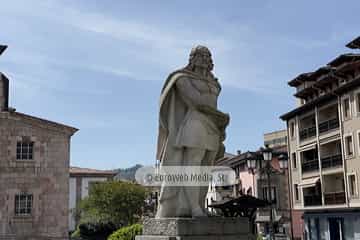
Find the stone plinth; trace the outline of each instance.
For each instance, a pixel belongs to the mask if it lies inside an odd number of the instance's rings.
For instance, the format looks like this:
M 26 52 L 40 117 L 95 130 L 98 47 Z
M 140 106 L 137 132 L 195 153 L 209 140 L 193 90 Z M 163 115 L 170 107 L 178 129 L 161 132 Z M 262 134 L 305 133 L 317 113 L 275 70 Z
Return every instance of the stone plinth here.
M 247 218 L 234 218 L 212 217 L 202 217 L 200 218 L 174 218 L 152 219 L 148 219 L 144 221 L 143 231 L 143 235 L 137 236 L 135 240 L 251 240 L 256 239 L 254 235 L 250 233 L 249 222 Z

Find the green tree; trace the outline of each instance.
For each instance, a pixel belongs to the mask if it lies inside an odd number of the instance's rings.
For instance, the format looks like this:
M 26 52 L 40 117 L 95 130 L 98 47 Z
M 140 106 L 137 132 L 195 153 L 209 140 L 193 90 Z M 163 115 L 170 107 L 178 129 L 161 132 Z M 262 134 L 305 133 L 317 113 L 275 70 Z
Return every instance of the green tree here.
M 118 227 L 124 226 L 136 223 L 142 215 L 145 199 L 147 192 L 143 186 L 136 184 L 127 182 L 111 181 L 109 182 L 103 182 L 92 185 L 89 196 L 81 201 L 78 207 L 78 215 L 80 218 L 80 223 L 111 223 Z

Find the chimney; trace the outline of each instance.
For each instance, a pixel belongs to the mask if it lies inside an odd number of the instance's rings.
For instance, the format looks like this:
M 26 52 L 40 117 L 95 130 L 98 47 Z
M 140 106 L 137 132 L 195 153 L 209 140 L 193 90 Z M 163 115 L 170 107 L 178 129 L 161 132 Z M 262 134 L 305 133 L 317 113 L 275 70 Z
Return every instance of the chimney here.
M 7 77 L 2 73 L 0 71 L 0 111 L 8 111 L 9 107 L 9 81 Z M 0 45 L 0 55 L 6 50 L 7 46 L 5 45 Z
M 240 155 L 241 154 L 241 150 L 237 150 L 237 154 Z
M 7 77 L 4 74 L 0 73 L 0 111 L 8 111 L 9 109 L 9 81 Z

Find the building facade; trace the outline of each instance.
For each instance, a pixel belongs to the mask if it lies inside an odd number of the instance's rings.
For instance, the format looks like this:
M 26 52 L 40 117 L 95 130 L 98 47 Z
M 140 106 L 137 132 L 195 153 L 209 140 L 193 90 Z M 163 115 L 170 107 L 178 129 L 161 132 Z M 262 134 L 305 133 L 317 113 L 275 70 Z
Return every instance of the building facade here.
M 272 202 L 274 210 L 273 212 L 274 228 L 275 235 L 278 237 L 290 239 L 301 239 L 303 230 L 303 223 L 300 212 L 299 210 L 293 210 L 291 206 L 290 196 L 288 168 L 280 169 L 280 166 L 278 157 L 282 154 L 287 155 L 287 130 L 280 130 L 278 131 L 270 132 L 264 134 L 264 145 L 273 149 L 273 158 L 271 162 L 271 165 L 274 170 L 270 178 L 271 186 L 269 192 L 266 176 L 257 172 L 256 177 L 257 181 L 256 196 L 261 199 L 265 199 Z M 266 234 L 269 232 L 270 209 L 259 209 L 257 217 L 258 227 L 259 232 Z
M 270 164 L 274 170 L 270 180 L 272 184 L 269 191 L 266 177 L 257 169 L 252 170 L 248 168 L 247 163 L 248 159 L 262 159 L 261 149 L 257 151 L 252 151 L 242 152 L 238 151 L 236 155 L 228 154 L 217 161 L 217 165 L 222 166 L 228 166 L 235 170 L 237 183 L 231 186 L 216 186 L 212 185 L 209 189 L 206 202 L 209 205 L 215 202 L 235 198 L 244 195 L 251 195 L 258 198 L 270 201 L 273 205 L 273 211 L 274 229 L 277 237 L 288 239 L 301 239 L 303 231 L 302 211 L 291 209 L 290 200 L 289 180 L 288 169 L 280 169 L 278 157 L 281 153 L 287 155 L 287 130 L 282 130 L 264 134 L 264 144 L 273 149 L 273 158 Z M 270 224 L 270 208 L 263 209 L 258 209 L 256 217 L 257 229 L 259 234 L 268 235 Z
M 254 196 L 254 188 L 255 178 L 253 174 L 248 171 L 247 166 L 246 159 L 244 158 L 246 153 L 244 154 L 239 151 L 237 155 L 226 153 L 224 157 L 218 160 L 216 163 L 217 166 L 226 166 L 230 167 L 235 170 L 236 176 L 236 184 L 228 186 L 217 186 L 213 183 L 210 184 L 208 192 L 206 198 L 205 206 L 208 206 L 216 202 L 233 199 L 245 194 L 248 194 Z M 214 209 L 208 208 L 209 211 L 215 213 Z
M 287 122 L 289 162 L 289 172 L 291 187 L 292 204 L 294 209 L 305 211 L 303 215 L 305 227 L 304 239 L 310 239 L 351 240 L 360 238 L 360 200 L 358 183 L 360 170 L 360 55 L 351 53 L 341 55 L 324 66 L 312 72 L 302 74 L 290 81 L 289 85 L 296 88 L 296 95 L 298 107 L 280 117 Z
M 112 180 L 117 173 L 114 171 L 101 170 L 84 168 L 74 167 L 70 167 L 69 190 L 69 200 L 68 198 L 69 204 L 69 230 L 70 232 L 75 230 L 77 225 L 77 221 L 76 217 L 74 213 L 76 209 L 76 205 L 78 204 L 80 200 L 88 196 L 92 185 L 101 182 Z
M 69 187 L 68 182 L 69 174 L 68 170 L 70 157 L 70 138 L 78 129 L 57 123 L 20 113 L 9 107 L 9 81 L 4 74 L 0 73 L 0 199 L 0 239 L 15 240 L 56 240 L 63 240 L 68 239 L 68 195 Z

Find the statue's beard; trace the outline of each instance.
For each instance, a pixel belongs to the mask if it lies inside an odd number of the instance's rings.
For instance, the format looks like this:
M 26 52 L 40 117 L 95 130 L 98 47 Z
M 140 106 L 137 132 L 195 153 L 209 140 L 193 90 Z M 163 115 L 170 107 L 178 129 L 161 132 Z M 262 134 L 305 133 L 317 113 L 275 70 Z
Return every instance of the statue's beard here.
M 212 74 L 211 72 L 213 68 L 213 64 L 211 63 L 196 64 L 191 62 L 190 62 L 188 66 L 185 68 L 195 73 L 200 74 L 205 77 L 212 76 Z M 201 69 L 201 71 L 197 71 L 196 69 Z

